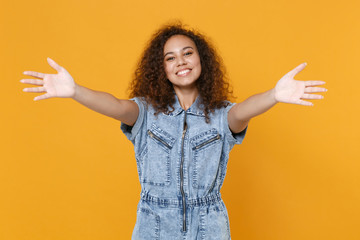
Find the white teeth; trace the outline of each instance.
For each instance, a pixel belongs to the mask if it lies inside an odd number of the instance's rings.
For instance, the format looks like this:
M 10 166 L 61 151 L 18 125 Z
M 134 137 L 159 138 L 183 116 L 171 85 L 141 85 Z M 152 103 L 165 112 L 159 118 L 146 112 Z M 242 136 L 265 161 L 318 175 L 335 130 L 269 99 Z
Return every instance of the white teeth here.
M 183 75 L 191 71 L 188 69 L 184 69 L 186 70 L 183 70 L 177 73 L 177 75 Z

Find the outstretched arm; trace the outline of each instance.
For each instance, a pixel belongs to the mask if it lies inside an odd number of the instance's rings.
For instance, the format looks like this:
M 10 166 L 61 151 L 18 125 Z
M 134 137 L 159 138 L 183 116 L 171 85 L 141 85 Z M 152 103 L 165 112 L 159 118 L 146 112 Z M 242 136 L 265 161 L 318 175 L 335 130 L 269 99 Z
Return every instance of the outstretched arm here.
M 312 103 L 302 99 L 322 99 L 323 95 L 311 94 L 309 93 L 324 92 L 328 90 L 321 87 L 315 87 L 326 83 L 322 81 L 302 81 L 294 80 L 295 75 L 304 69 L 307 63 L 303 63 L 292 70 L 285 75 L 279 80 L 274 88 L 268 91 L 254 95 L 242 102 L 237 104 L 231 108 L 228 114 L 228 123 L 230 128 L 233 133 L 238 133 L 245 129 L 250 119 L 265 112 L 279 102 L 312 106 Z
M 41 100 L 55 97 L 66 98 L 71 98 L 85 106 L 97 112 L 121 121 L 130 126 L 134 124 L 138 116 L 139 110 L 137 104 L 130 100 L 121 100 L 106 92 L 95 91 L 79 85 L 76 83 L 68 72 L 54 61 L 48 57 L 48 64 L 55 69 L 59 73 L 55 74 L 47 74 L 31 71 L 25 71 L 24 74 L 30 76 L 37 78 L 38 79 L 23 79 L 19 81 L 28 84 L 38 85 L 39 87 L 24 88 L 23 91 L 30 92 L 45 93 L 34 98 L 34 100 Z

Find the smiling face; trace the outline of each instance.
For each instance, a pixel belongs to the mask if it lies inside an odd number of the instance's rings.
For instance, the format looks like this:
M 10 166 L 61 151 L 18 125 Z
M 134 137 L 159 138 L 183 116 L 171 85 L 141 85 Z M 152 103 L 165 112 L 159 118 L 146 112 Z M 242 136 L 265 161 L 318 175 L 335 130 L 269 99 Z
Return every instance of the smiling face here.
M 169 81 L 173 84 L 174 88 L 183 89 L 196 89 L 195 81 L 199 78 L 201 72 L 201 68 L 200 57 L 197 49 L 195 44 L 189 37 L 182 35 L 175 35 L 168 39 L 164 46 L 164 64 L 166 75 Z

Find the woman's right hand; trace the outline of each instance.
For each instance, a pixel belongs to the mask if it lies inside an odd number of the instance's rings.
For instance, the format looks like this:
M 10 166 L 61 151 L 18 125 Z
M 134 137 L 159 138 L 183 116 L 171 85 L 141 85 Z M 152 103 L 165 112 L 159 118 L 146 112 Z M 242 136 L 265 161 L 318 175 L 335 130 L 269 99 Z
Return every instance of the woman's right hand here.
M 54 97 L 69 98 L 74 97 L 76 90 L 76 84 L 73 79 L 71 75 L 68 73 L 66 69 L 57 64 L 53 59 L 47 58 L 48 64 L 58 72 L 57 74 L 47 74 L 31 71 L 26 71 L 22 74 L 38 78 L 36 79 L 24 79 L 20 80 L 20 82 L 28 84 L 38 85 L 39 87 L 24 88 L 23 91 L 26 92 L 31 92 L 46 93 L 35 97 L 34 100 L 41 100 Z

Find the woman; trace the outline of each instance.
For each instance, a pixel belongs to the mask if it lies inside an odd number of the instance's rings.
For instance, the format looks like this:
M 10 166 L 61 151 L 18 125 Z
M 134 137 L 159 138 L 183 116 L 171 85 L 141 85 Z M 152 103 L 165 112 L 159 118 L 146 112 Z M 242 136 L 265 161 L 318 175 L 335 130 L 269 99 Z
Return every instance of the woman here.
M 307 65 L 301 64 L 281 78 L 273 89 L 250 97 L 241 103 L 229 103 L 228 98 L 230 93 L 229 86 L 224 77 L 224 71 L 220 59 L 205 37 L 198 33 L 184 28 L 180 25 L 164 26 L 154 34 L 139 63 L 131 87 L 132 91 L 130 100 L 120 100 L 107 93 L 91 90 L 75 83 L 70 74 L 62 67 L 48 57 L 48 63 L 59 73 L 49 74 L 27 71 L 23 74 L 39 78 L 20 80 L 24 83 L 40 85 L 34 88 L 24 88 L 25 92 L 46 92 L 34 99 L 39 100 L 54 97 L 70 97 L 93 110 L 121 121 L 121 129 L 134 146 L 139 178 L 141 185 L 141 199 L 138 204 L 137 219 L 131 239 L 230 239 L 228 214 L 220 195 L 220 189 L 224 181 L 229 153 L 233 146 L 242 142 L 250 119 L 268 110 L 279 102 L 307 105 L 313 104 L 302 99 L 321 99 L 322 95 L 310 94 L 316 92 L 325 92 L 326 88 L 316 87 L 325 83 L 321 81 L 297 81 L 292 78 Z

